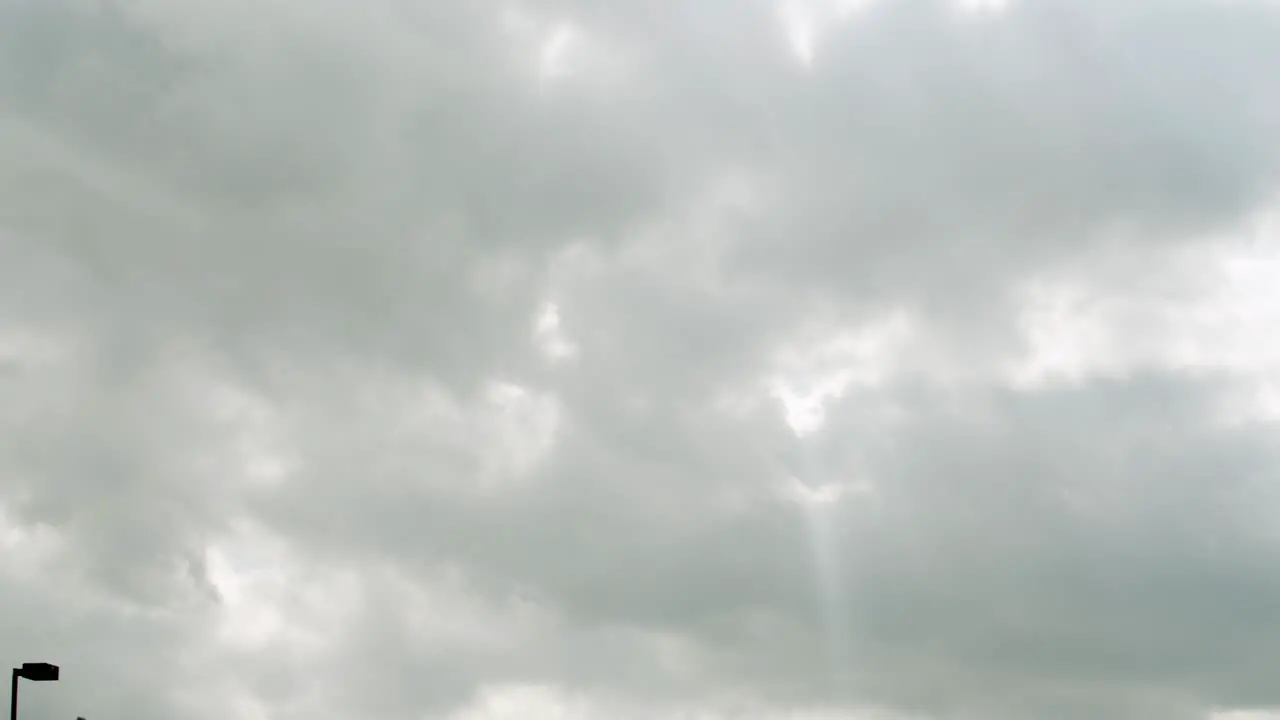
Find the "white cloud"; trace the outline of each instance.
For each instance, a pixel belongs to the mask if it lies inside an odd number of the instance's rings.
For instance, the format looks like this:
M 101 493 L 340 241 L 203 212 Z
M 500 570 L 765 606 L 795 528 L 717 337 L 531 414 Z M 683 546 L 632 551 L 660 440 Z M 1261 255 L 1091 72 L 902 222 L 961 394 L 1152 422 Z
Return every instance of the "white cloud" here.
M 555 302 L 547 302 L 535 320 L 535 340 L 542 351 L 552 360 L 563 360 L 572 359 L 577 353 L 576 345 L 565 334 L 562 328 L 559 307 Z
M 778 374 L 772 381 L 772 394 L 781 403 L 787 423 L 797 435 L 803 436 L 821 429 L 825 403 L 842 398 L 852 385 L 875 386 L 893 375 L 895 355 L 901 354 L 900 346 L 910 337 L 910 321 L 904 313 L 896 311 L 856 329 L 829 329 L 805 334 L 818 335 L 818 339 L 800 341 L 796 346 L 784 346 L 778 353 Z
M 543 686 L 522 686 L 518 685 L 489 689 L 484 692 L 474 707 L 461 711 L 455 716 L 457 720 L 501 720 L 523 718 L 534 720 L 585 720 L 593 716 L 587 714 L 584 703 L 571 697 L 565 697 L 554 689 Z

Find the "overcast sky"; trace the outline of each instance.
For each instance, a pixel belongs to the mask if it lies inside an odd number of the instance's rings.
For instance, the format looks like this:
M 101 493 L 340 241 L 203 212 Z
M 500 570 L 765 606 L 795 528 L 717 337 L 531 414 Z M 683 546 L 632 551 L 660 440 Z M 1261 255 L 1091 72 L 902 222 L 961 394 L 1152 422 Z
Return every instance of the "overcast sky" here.
M 38 720 L 954 720 L 1258 720 L 1280 697 L 1280 4 L 1257 0 L 0 0 L 0 652 L 7 661 L 61 664 L 59 684 L 22 684 L 22 718 Z

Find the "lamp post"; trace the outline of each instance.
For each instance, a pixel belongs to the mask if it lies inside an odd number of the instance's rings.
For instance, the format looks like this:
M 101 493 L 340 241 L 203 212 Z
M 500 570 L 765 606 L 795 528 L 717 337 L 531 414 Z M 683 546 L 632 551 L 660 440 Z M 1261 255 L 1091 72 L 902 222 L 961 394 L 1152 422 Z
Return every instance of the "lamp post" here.
M 55 681 L 59 680 L 59 667 L 48 663 L 36 662 L 38 663 L 24 663 L 21 668 L 14 668 L 12 672 L 11 699 L 11 705 L 10 720 L 17 720 L 17 702 L 19 679 L 24 678 L 36 682 Z

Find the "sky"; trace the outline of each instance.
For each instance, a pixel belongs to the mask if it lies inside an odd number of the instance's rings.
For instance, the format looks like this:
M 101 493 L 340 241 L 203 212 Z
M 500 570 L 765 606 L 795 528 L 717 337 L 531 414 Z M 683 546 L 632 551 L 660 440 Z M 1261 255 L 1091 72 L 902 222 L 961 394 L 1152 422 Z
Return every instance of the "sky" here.
M 1280 717 L 1280 389 L 1280 4 L 1255 0 L 0 0 L 0 651 L 9 663 L 56 662 L 61 681 L 21 684 L 21 718 L 174 720 L 1267 720 Z

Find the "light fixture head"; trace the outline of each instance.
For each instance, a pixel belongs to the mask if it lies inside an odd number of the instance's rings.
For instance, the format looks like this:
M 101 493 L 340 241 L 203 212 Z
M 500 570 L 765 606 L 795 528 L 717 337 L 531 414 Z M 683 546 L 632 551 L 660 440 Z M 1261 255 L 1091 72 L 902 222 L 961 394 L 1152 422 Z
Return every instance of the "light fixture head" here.
M 37 662 L 33 663 L 24 663 L 18 671 L 19 676 L 28 680 L 40 682 L 45 681 L 56 681 L 59 679 L 60 671 L 59 667 L 50 663 Z

